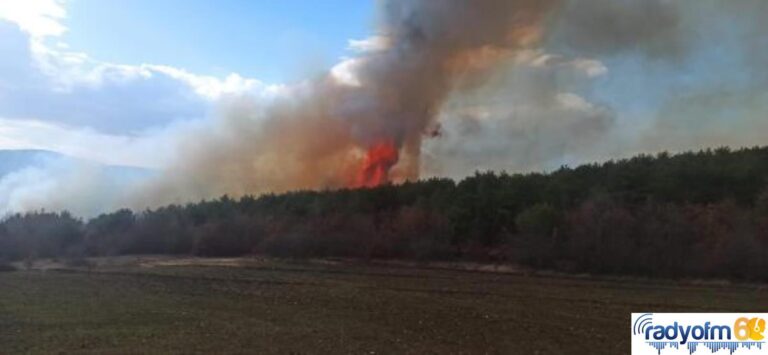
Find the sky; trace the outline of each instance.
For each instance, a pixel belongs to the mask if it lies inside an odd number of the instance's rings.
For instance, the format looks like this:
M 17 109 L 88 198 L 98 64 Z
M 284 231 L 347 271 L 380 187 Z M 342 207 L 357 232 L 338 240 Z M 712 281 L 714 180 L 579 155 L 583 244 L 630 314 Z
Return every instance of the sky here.
M 347 55 L 347 39 L 367 37 L 372 31 L 374 8 L 372 1 L 346 0 L 329 0 L 310 2 L 300 0 L 260 1 L 227 0 L 221 1 L 189 0 L 152 1 L 148 0 L 73 0 L 66 5 L 67 17 L 64 23 L 69 29 L 60 39 L 71 46 L 101 60 L 117 63 L 133 64 L 152 63 L 172 65 L 198 74 L 222 76 L 234 72 L 270 83 L 282 83 L 300 80 L 308 73 L 306 67 L 322 70 L 338 61 L 340 57 Z M 135 26 L 138 18 L 142 26 Z
M 273 120 L 267 112 L 273 103 L 300 97 L 327 73 L 343 87 L 361 87 L 366 63 L 392 45 L 380 30 L 381 4 L 399 0 L 248 1 L 162 0 L 0 0 L 0 149 L 45 149 L 89 162 L 161 171 L 176 167 L 190 145 L 205 141 L 220 148 L 252 136 L 239 137 L 238 129 L 259 137 L 259 122 Z M 768 4 L 759 0 L 646 0 L 596 0 L 586 3 L 575 0 L 551 0 L 558 5 L 541 20 L 535 41 L 514 52 L 477 85 L 451 92 L 437 109 L 434 137 L 419 142 L 420 176 L 445 176 L 460 178 L 478 170 L 537 171 L 646 153 L 687 150 L 723 146 L 739 147 L 765 144 L 768 134 L 768 75 L 762 68 L 768 57 L 768 37 L 764 36 L 764 24 L 768 22 Z M 38 196 L 66 184 L 59 176 L 83 176 L 79 170 L 62 173 L 59 167 L 53 170 L 30 172 L 0 179 L 0 211 L 43 207 L 51 200 L 28 197 L 33 190 Z M 201 132 L 225 138 L 200 139 Z M 393 68 L 408 68 L 400 63 L 388 64 Z
M 241 93 L 270 96 L 281 87 L 316 75 L 350 55 L 349 39 L 366 38 L 372 31 L 374 3 L 365 1 L 335 0 L 308 3 L 304 1 L 181 1 L 117 0 L 113 1 L 77 0 L 0 0 L 0 128 L 0 149 L 42 148 L 103 163 L 149 167 L 160 165 L 157 153 L 148 159 L 146 151 L 167 150 L 161 137 L 166 132 L 210 117 L 221 97 L 228 94 Z M 109 153 L 93 147 L 102 144 L 110 145 Z

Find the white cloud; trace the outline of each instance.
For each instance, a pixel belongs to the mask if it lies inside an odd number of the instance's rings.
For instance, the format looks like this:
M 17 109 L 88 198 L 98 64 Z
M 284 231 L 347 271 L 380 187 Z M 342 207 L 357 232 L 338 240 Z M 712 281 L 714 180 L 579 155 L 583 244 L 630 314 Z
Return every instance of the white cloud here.
M 340 61 L 330 69 L 330 73 L 332 78 L 341 84 L 356 87 L 362 86 L 357 72 L 359 67 L 366 61 L 365 54 L 369 54 L 375 52 L 382 51 L 390 47 L 390 38 L 380 35 L 376 35 L 360 40 L 350 39 L 346 48 L 359 56 L 353 57 L 342 57 Z
M 133 134 L 179 121 L 199 120 L 208 116 L 215 106 L 226 97 L 245 95 L 266 99 L 287 95 L 290 90 L 286 86 L 266 84 L 258 80 L 232 73 L 224 77 L 201 75 L 167 65 L 144 64 L 130 65 L 100 61 L 85 53 L 70 49 L 68 45 L 55 37 L 64 32 L 49 30 L 56 24 L 63 28 L 59 21 L 65 18 L 66 13 L 59 2 L 52 1 L 14 2 L 0 0 L 0 8 L 14 10 L 0 17 L 0 69 L 0 117 L 27 117 L 72 127 L 85 127 L 111 134 Z M 0 143 L 8 143 L 10 139 L 0 137 Z
M 154 75 L 165 75 L 188 85 L 201 97 L 214 101 L 225 95 L 234 95 L 265 92 L 269 95 L 280 92 L 280 86 L 269 86 L 255 79 L 245 78 L 234 72 L 223 78 L 195 74 L 182 69 L 166 65 L 143 64 L 139 65 L 128 65 L 104 62 L 91 58 L 85 53 L 69 50 L 69 44 L 59 40 L 51 47 L 44 41 L 44 37 L 59 37 L 68 29 L 60 22 L 66 18 L 66 11 L 62 0 L 0 0 L 0 19 L 13 23 L 30 36 L 29 48 L 36 65 L 45 74 L 54 79 L 58 90 L 68 90 L 77 85 L 98 86 L 111 81 L 124 81 L 150 78 Z
M 332 77 L 339 83 L 350 86 L 359 87 L 361 84 L 356 71 L 364 59 L 360 58 L 343 58 L 341 62 L 332 67 L 330 72 Z
M 72 51 L 62 51 L 46 46 L 7 22 L 0 20 L 0 77 L 0 117 L 19 117 L 77 127 L 88 127 L 103 132 L 114 134 L 134 134 L 152 127 L 160 127 L 179 120 L 201 119 L 211 111 L 211 100 L 198 94 L 189 84 L 165 74 L 139 66 L 121 65 L 94 61 L 85 54 Z
M 361 40 L 357 40 L 353 39 L 348 40 L 348 44 L 347 48 L 353 52 L 364 53 L 380 51 L 389 48 L 390 44 L 390 40 L 387 36 L 376 35 Z
M 22 30 L 34 37 L 59 36 L 63 34 L 67 29 L 60 21 L 66 17 L 66 11 L 61 1 L 51 0 L 0 0 L 0 19 L 15 23 Z
M 70 91 L 79 86 L 97 88 L 103 85 L 113 83 L 123 83 L 135 80 L 149 80 L 157 76 L 165 76 L 186 85 L 202 98 L 208 100 L 218 100 L 224 96 L 250 94 L 267 96 L 279 93 L 281 87 L 277 85 L 267 85 L 258 80 L 244 77 L 236 73 L 231 73 L 223 78 L 195 74 L 185 70 L 166 65 L 145 64 L 137 65 L 129 65 L 104 62 L 92 58 L 85 53 L 68 50 L 66 46 L 56 45 L 59 49 L 49 47 L 41 41 L 30 40 L 30 48 L 35 64 L 39 70 L 53 80 L 55 90 Z
M 267 85 L 260 81 L 255 79 L 245 78 L 236 73 L 231 73 L 222 79 L 211 76 L 197 75 L 181 69 L 163 65 L 151 65 L 145 64 L 139 67 L 149 72 L 162 73 L 170 77 L 181 81 L 192 87 L 197 94 L 211 100 L 216 100 L 228 95 L 232 95 L 253 94 L 259 96 L 270 97 L 274 95 L 279 95 L 283 92 L 285 87 L 282 85 Z
M 524 50 L 517 54 L 516 63 L 530 66 L 536 68 L 555 68 L 559 67 L 574 70 L 583 74 L 589 78 L 598 77 L 607 74 L 608 69 L 601 61 L 588 58 L 575 58 L 571 59 L 558 55 L 544 52 L 538 49 L 536 50 Z
M 122 65 L 96 61 L 91 58 L 85 53 L 66 50 L 59 50 L 49 47 L 41 41 L 32 39 L 29 44 L 30 52 L 34 67 L 46 76 L 50 81 L 50 89 L 58 91 L 69 92 L 80 86 L 95 88 L 110 82 L 125 82 L 131 80 L 151 78 L 151 73 L 146 69 L 139 66 Z

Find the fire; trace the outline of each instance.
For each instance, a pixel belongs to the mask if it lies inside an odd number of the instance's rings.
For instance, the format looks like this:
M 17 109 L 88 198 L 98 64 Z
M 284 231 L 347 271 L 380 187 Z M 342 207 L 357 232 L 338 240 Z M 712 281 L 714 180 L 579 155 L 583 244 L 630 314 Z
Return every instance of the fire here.
M 397 163 L 399 155 L 398 151 L 393 141 L 389 140 L 385 140 L 371 146 L 368 151 L 363 165 L 357 177 L 356 187 L 374 187 L 389 182 L 389 169 Z

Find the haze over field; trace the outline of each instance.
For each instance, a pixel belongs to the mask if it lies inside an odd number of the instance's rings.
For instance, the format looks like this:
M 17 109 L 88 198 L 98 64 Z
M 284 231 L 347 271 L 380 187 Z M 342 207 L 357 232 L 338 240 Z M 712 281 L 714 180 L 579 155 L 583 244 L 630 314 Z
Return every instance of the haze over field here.
M 20 164 L 0 177 L 0 213 L 38 209 L 68 209 L 81 216 L 126 206 L 137 208 L 216 197 L 293 190 L 368 186 L 431 176 L 461 177 L 486 169 L 520 172 L 627 156 L 638 152 L 676 151 L 726 145 L 735 147 L 766 144 L 768 80 L 762 67 L 768 57 L 768 39 L 764 35 L 768 4 L 760 0 L 619 0 L 414 1 L 387 0 L 364 4 L 353 0 L 317 4 L 289 1 L 281 5 L 247 5 L 230 2 L 210 6 L 197 1 L 157 5 L 150 1 L 115 2 L 110 9 L 94 1 L 0 1 L 0 149 L 43 149 L 75 159 L 48 158 L 43 164 Z M 116 179 L 106 166 L 128 166 L 151 172 L 129 179 Z M 274 45 L 280 41 L 298 44 L 289 50 Z M 258 16 L 265 12 L 281 21 L 266 21 Z

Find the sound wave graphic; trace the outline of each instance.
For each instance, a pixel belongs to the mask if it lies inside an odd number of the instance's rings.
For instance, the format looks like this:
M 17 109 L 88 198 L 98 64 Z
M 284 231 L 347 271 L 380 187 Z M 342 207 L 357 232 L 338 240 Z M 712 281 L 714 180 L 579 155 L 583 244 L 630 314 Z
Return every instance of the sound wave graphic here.
M 700 345 L 708 348 L 711 352 L 715 353 L 721 349 L 725 349 L 729 350 L 730 354 L 734 354 L 735 351 L 740 348 L 752 349 L 753 348 L 762 349 L 762 347 L 765 342 L 737 342 L 707 341 L 698 342 L 694 341 L 687 343 L 687 347 L 691 355 L 695 352 Z M 656 349 L 659 355 L 661 355 L 661 351 L 667 347 L 679 349 L 680 344 L 675 341 L 648 341 L 647 343 Z

